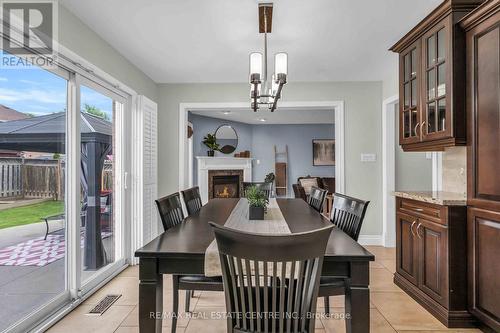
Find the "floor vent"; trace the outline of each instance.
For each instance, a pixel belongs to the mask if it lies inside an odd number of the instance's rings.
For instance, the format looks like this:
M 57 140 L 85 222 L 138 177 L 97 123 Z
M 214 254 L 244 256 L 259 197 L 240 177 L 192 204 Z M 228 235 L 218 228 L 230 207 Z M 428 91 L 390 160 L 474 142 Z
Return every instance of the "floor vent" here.
M 109 307 L 121 297 L 121 293 L 116 295 L 107 295 L 92 309 L 86 314 L 89 315 L 94 315 L 99 316 L 103 314 Z

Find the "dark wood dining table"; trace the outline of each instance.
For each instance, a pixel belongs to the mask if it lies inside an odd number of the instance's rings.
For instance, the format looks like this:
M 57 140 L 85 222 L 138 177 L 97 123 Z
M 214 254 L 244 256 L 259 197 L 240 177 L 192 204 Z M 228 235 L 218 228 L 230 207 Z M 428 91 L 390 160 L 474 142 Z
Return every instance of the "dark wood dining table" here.
M 141 333 L 152 332 L 161 332 L 162 328 L 161 316 L 163 312 L 163 274 L 204 274 L 204 259 L 206 249 L 214 239 L 214 235 L 208 222 L 212 221 L 223 226 L 239 199 L 212 199 L 197 213 L 187 217 L 185 222 L 178 225 L 163 233 L 135 252 L 135 256 L 139 258 L 139 325 Z M 375 256 L 339 229 L 333 228 L 326 250 L 323 265 L 322 275 L 350 278 L 350 291 L 346 292 L 346 304 L 350 303 L 350 315 L 347 319 L 347 332 L 360 333 L 369 333 L 370 314 L 369 309 L 369 262 L 375 260 Z M 331 222 L 312 208 L 302 199 L 276 199 L 285 220 L 292 233 L 309 231 L 324 227 Z

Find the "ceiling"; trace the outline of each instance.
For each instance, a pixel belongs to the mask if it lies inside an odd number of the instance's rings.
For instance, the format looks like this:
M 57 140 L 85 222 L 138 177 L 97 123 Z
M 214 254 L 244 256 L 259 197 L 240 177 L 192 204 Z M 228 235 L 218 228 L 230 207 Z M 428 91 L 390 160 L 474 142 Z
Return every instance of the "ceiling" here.
M 334 111 L 330 109 L 311 108 L 307 109 L 301 108 L 291 108 L 281 107 L 275 113 L 268 112 L 264 113 L 254 112 L 247 108 L 235 108 L 220 110 L 191 110 L 190 112 L 198 115 L 250 124 L 257 124 L 261 125 L 274 124 L 323 124 L 334 123 Z
M 204 82 L 246 82 L 248 78 L 248 56 L 251 51 L 261 51 L 263 45 L 262 36 L 258 34 L 258 0 L 105 0 L 61 0 L 63 5 L 90 27 L 105 40 L 157 83 Z M 375 81 L 382 80 L 391 66 L 395 66 L 395 56 L 386 50 L 443 0 L 274 0 L 273 31 L 269 38 L 269 54 L 284 50 L 289 56 L 289 81 Z

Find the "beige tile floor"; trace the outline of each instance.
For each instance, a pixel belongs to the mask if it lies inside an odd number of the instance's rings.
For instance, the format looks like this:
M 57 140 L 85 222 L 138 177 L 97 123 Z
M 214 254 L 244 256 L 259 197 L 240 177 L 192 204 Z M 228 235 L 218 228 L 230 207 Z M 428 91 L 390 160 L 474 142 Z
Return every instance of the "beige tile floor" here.
M 449 330 L 412 299 L 408 296 L 392 282 L 392 275 L 395 270 L 395 250 L 391 248 L 369 246 L 367 247 L 376 257 L 376 261 L 370 266 L 371 313 L 371 332 L 381 333 L 390 332 L 419 333 L 464 332 L 482 332 L 474 329 L 459 329 Z M 49 332 L 71 332 L 138 333 L 138 266 L 128 268 L 49 330 Z M 213 312 L 223 312 L 225 308 L 223 294 L 215 292 L 197 292 L 191 302 L 191 309 L 196 317 L 187 318 L 183 317 L 178 323 L 177 333 L 224 333 L 226 328 L 224 319 L 208 319 Z M 122 297 L 106 312 L 99 317 L 85 315 L 85 313 L 107 293 L 121 293 Z M 345 332 L 345 326 L 343 320 L 330 318 L 317 321 L 316 325 L 318 333 Z M 172 295 L 170 277 L 165 275 L 164 288 L 164 311 L 170 311 Z M 343 313 L 343 296 L 338 296 L 331 299 L 332 312 Z M 163 320 L 164 332 L 170 332 L 170 320 Z M 182 291 L 180 299 L 180 309 L 184 308 L 184 294 Z M 319 300 L 318 309 L 322 313 L 323 301 Z

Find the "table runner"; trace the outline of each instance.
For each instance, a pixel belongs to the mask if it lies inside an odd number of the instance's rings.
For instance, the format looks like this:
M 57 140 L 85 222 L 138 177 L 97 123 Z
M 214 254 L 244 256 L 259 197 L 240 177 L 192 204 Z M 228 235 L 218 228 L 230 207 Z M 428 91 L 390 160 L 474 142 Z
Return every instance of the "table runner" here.
M 240 231 L 267 234 L 290 234 L 291 232 L 286 222 L 275 198 L 271 198 L 265 215 L 263 220 L 249 220 L 248 217 L 249 210 L 247 198 L 241 198 L 233 210 L 223 226 Z M 215 238 L 207 248 L 205 254 L 205 263 L 204 267 L 205 271 L 205 277 L 222 276 L 219 254 Z

